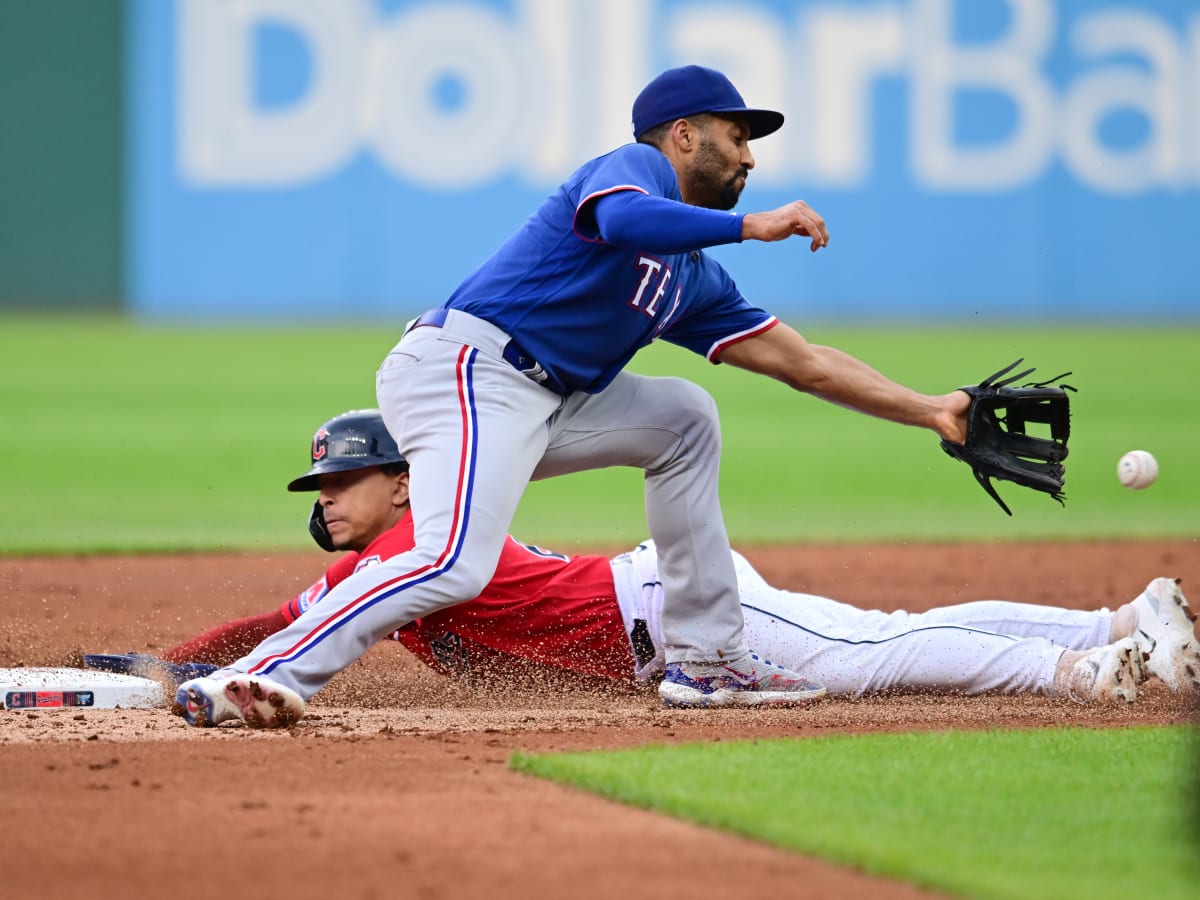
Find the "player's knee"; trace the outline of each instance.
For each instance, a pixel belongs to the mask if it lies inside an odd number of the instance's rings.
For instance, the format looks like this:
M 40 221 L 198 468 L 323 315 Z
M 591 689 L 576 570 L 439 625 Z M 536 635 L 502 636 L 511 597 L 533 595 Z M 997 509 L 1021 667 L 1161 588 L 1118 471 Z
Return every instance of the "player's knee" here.
M 672 412 L 675 426 L 685 438 L 685 444 L 690 452 L 709 452 L 720 449 L 720 422 L 716 403 L 709 393 L 699 386 L 683 379 L 667 378 L 663 387 L 668 396 L 668 407 Z

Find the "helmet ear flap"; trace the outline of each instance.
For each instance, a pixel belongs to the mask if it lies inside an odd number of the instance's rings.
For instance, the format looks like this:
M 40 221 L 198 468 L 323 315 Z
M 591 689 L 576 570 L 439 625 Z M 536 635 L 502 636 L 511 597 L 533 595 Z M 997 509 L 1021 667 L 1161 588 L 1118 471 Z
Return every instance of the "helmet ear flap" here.
M 323 508 L 318 500 L 313 505 L 308 524 L 308 529 L 315 542 L 324 550 L 328 552 L 334 552 L 335 548 L 323 516 Z

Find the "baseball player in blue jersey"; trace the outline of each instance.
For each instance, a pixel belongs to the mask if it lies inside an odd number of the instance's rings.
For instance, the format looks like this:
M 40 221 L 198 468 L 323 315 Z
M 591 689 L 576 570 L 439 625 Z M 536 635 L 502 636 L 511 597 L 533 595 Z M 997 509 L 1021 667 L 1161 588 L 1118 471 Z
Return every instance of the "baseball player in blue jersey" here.
M 703 390 L 681 379 L 640 377 L 623 369 L 638 349 L 660 338 L 707 357 L 776 378 L 803 392 L 884 419 L 931 429 L 946 441 L 964 441 L 967 394 L 927 395 L 907 389 L 839 350 L 813 344 L 743 297 L 723 268 L 703 252 L 704 248 L 748 240 L 806 239 L 814 252 L 829 244 L 825 221 L 802 201 L 743 216 L 731 213 L 755 163 L 749 143 L 780 128 L 782 113 L 748 108 L 733 84 L 715 69 L 689 65 L 662 73 L 643 89 L 632 106 L 635 141 L 580 166 L 443 304 L 412 321 L 377 373 L 377 398 L 388 428 L 411 467 L 415 548 L 347 578 L 322 602 L 228 668 L 181 685 L 178 698 L 190 721 L 202 717 L 214 693 L 240 690 L 253 675 L 256 697 L 230 697 L 246 706 L 313 694 L 386 634 L 421 616 L 477 596 L 493 575 L 515 509 L 529 481 L 600 467 L 633 466 L 645 471 L 645 507 L 666 597 L 661 621 L 667 668 L 659 691 L 665 705 L 689 707 L 774 704 L 810 700 L 825 689 L 758 656 L 745 644 L 735 571 L 718 499 L 720 433 L 715 403 Z

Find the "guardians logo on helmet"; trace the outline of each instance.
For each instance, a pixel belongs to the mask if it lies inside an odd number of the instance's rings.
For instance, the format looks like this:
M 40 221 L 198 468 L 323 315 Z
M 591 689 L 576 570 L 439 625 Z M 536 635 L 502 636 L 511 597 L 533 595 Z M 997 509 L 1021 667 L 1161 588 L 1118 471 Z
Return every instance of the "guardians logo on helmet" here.
M 313 440 L 311 456 L 313 462 L 316 462 L 324 458 L 327 452 L 327 442 L 328 432 L 326 428 L 322 427 L 315 434 Z

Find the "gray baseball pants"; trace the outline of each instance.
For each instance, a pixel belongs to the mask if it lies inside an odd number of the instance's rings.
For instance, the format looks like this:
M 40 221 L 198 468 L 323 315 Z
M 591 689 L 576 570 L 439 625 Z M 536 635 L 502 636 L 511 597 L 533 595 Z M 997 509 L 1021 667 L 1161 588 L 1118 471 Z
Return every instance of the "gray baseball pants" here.
M 647 524 L 659 551 L 659 573 L 666 590 L 662 624 L 666 661 L 734 659 L 746 652 L 736 576 L 719 504 L 720 429 L 715 404 L 705 391 L 682 379 L 645 377 L 623 371 L 602 393 L 559 396 L 517 371 L 501 356 L 509 337 L 489 322 L 452 310 L 441 327 L 411 327 L 382 364 L 377 375 L 377 398 L 386 424 L 411 467 L 410 498 L 415 529 L 415 548 L 353 574 L 285 629 L 272 636 L 226 670 L 266 676 L 308 698 L 384 636 L 412 620 L 477 596 L 493 575 L 517 505 L 529 481 L 611 465 L 644 469 Z

